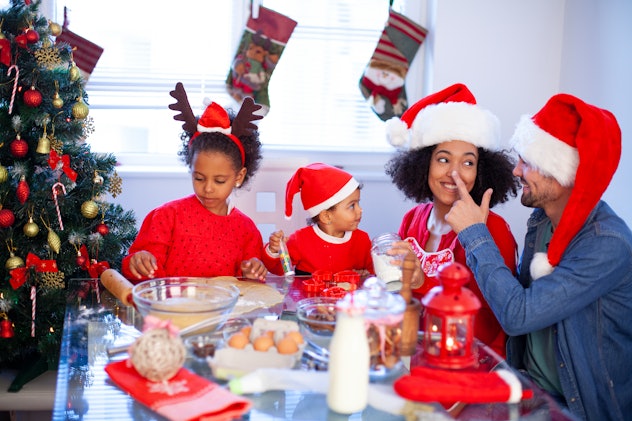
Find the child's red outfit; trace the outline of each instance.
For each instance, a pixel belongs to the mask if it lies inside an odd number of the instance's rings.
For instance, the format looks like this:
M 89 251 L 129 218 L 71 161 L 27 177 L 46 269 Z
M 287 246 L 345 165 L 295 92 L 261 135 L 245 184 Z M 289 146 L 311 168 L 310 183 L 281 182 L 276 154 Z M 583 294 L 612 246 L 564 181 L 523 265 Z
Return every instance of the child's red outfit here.
M 475 317 L 475 337 L 490 347 L 497 353 L 504 358 L 506 353 L 505 348 L 506 335 L 497 320 L 478 287 L 473 274 L 471 274 L 470 282 L 465 286 L 475 293 L 481 302 L 481 308 Z M 507 266 L 516 274 L 517 244 L 506 221 L 496 213 L 490 211 L 487 221 L 487 226 L 499 249 Z M 427 222 L 434 203 L 422 203 L 408 211 L 404 216 L 400 227 L 399 234 L 402 238 L 414 237 L 420 245 L 424 249 L 430 234 L 427 228 Z M 464 250 L 457 238 L 457 234 L 453 230 L 442 236 L 438 250 L 451 249 L 454 255 L 454 261 L 467 266 Z M 420 299 L 432 288 L 440 284 L 436 277 L 426 276 L 423 285 L 419 288 L 414 290 L 413 294 L 416 298 Z
M 364 231 L 357 229 L 353 231 L 347 231 L 343 238 L 333 237 L 323 232 L 315 224 L 300 229 L 290 235 L 287 241 L 288 253 L 297 273 L 302 272 L 311 274 L 317 270 L 327 270 L 334 273 L 346 270 L 365 270 L 374 275 L 373 265 L 370 251 L 371 247 L 371 241 L 369 235 Z M 262 259 L 267 269 L 274 274 L 283 275 L 283 269 L 278 254 L 271 254 L 266 245 L 265 250 L 262 254 Z
M 261 234 L 252 219 L 234 207 L 229 207 L 227 216 L 219 216 L 207 210 L 193 194 L 167 203 L 151 211 L 144 220 L 136 239 L 129 249 L 129 254 L 122 260 L 122 274 L 133 282 L 142 281 L 130 273 L 130 260 L 134 253 L 143 250 L 149 251 L 156 257 L 158 268 L 154 274 L 154 278 L 176 276 L 211 277 L 216 276 L 241 276 L 241 262 L 253 258 L 260 258 L 263 245 Z

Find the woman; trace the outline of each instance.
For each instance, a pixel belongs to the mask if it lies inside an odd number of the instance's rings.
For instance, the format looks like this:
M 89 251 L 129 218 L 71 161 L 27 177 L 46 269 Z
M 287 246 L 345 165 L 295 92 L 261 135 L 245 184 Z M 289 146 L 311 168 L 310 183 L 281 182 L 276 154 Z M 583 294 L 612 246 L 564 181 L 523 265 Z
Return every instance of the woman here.
M 473 198 L 479 205 L 483 194 L 489 187 L 493 189 L 490 207 L 516 196 L 519 186 L 518 180 L 512 175 L 513 163 L 507 153 L 501 150 L 499 122 L 493 114 L 477 106 L 475 98 L 464 84 L 456 84 L 420 100 L 402 115 L 401 120 L 392 119 L 386 124 L 392 145 L 401 146 L 410 136 L 408 147 L 401 150 L 386 165 L 386 173 L 391 176 L 393 182 L 406 197 L 420 203 L 405 214 L 398 233 L 420 258 L 421 275 L 412 294 L 421 299 L 432 287 L 437 286 L 436 271 L 441 264 L 452 261 L 466 264 L 464 250 L 458 241 L 456 234 L 445 221 L 445 216 L 459 197 L 451 173 L 457 171 L 466 184 Z M 485 300 L 472 276 L 467 286 L 479 297 L 482 305 L 475 319 L 475 336 L 504 358 L 506 336 Z M 487 225 L 508 267 L 515 273 L 516 267 L 517 245 L 506 221 L 494 212 L 490 212 Z

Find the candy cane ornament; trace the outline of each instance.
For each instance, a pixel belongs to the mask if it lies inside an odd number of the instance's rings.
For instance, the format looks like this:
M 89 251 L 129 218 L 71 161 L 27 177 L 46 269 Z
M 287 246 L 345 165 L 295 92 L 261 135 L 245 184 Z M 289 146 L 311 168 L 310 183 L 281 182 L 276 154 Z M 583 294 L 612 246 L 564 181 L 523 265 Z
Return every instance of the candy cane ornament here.
M 32 316 L 31 333 L 31 337 L 35 337 L 35 327 L 36 307 L 36 287 L 32 285 L 30 293 L 30 298 L 32 302 Z
M 15 70 L 15 78 L 13 86 L 13 90 L 12 94 L 8 111 L 11 115 L 17 90 L 19 75 L 19 69 L 16 65 L 12 65 L 8 68 L 7 75 L 8 76 L 10 76 L 12 70 Z
M 56 210 L 60 227 L 61 232 L 62 231 L 64 230 L 63 223 L 57 197 L 58 194 L 57 187 L 60 187 L 64 195 L 66 194 L 66 190 L 64 185 L 60 182 L 56 182 L 52 187 L 52 189 Z

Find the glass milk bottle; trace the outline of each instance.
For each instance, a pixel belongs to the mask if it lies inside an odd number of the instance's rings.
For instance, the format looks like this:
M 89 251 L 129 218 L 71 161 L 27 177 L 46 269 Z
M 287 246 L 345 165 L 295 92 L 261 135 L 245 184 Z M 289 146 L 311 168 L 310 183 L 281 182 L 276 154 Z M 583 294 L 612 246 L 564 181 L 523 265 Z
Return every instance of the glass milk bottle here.
M 337 413 L 346 414 L 361 411 L 366 407 L 368 400 L 369 372 L 369 349 L 364 320 L 365 303 L 352 293 L 347 295 L 336 304 L 337 314 L 334 332 L 329 349 L 330 354 L 328 367 L 329 375 L 329 388 L 327 394 L 327 402 L 329 409 Z

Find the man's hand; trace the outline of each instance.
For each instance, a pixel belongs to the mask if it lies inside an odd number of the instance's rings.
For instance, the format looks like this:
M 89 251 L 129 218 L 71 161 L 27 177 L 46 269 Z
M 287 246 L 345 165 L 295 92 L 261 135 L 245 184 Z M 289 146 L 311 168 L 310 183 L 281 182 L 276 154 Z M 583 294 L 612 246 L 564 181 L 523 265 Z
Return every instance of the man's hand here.
M 482 197 L 481 206 L 478 206 L 471 197 L 464 183 L 460 177 L 457 171 L 453 171 L 452 178 L 457 186 L 459 197 L 453 204 L 451 210 L 446 214 L 445 219 L 452 228 L 457 234 L 464 229 L 477 223 L 486 223 L 489 212 L 489 205 L 492 193 L 492 188 L 488 189 Z

